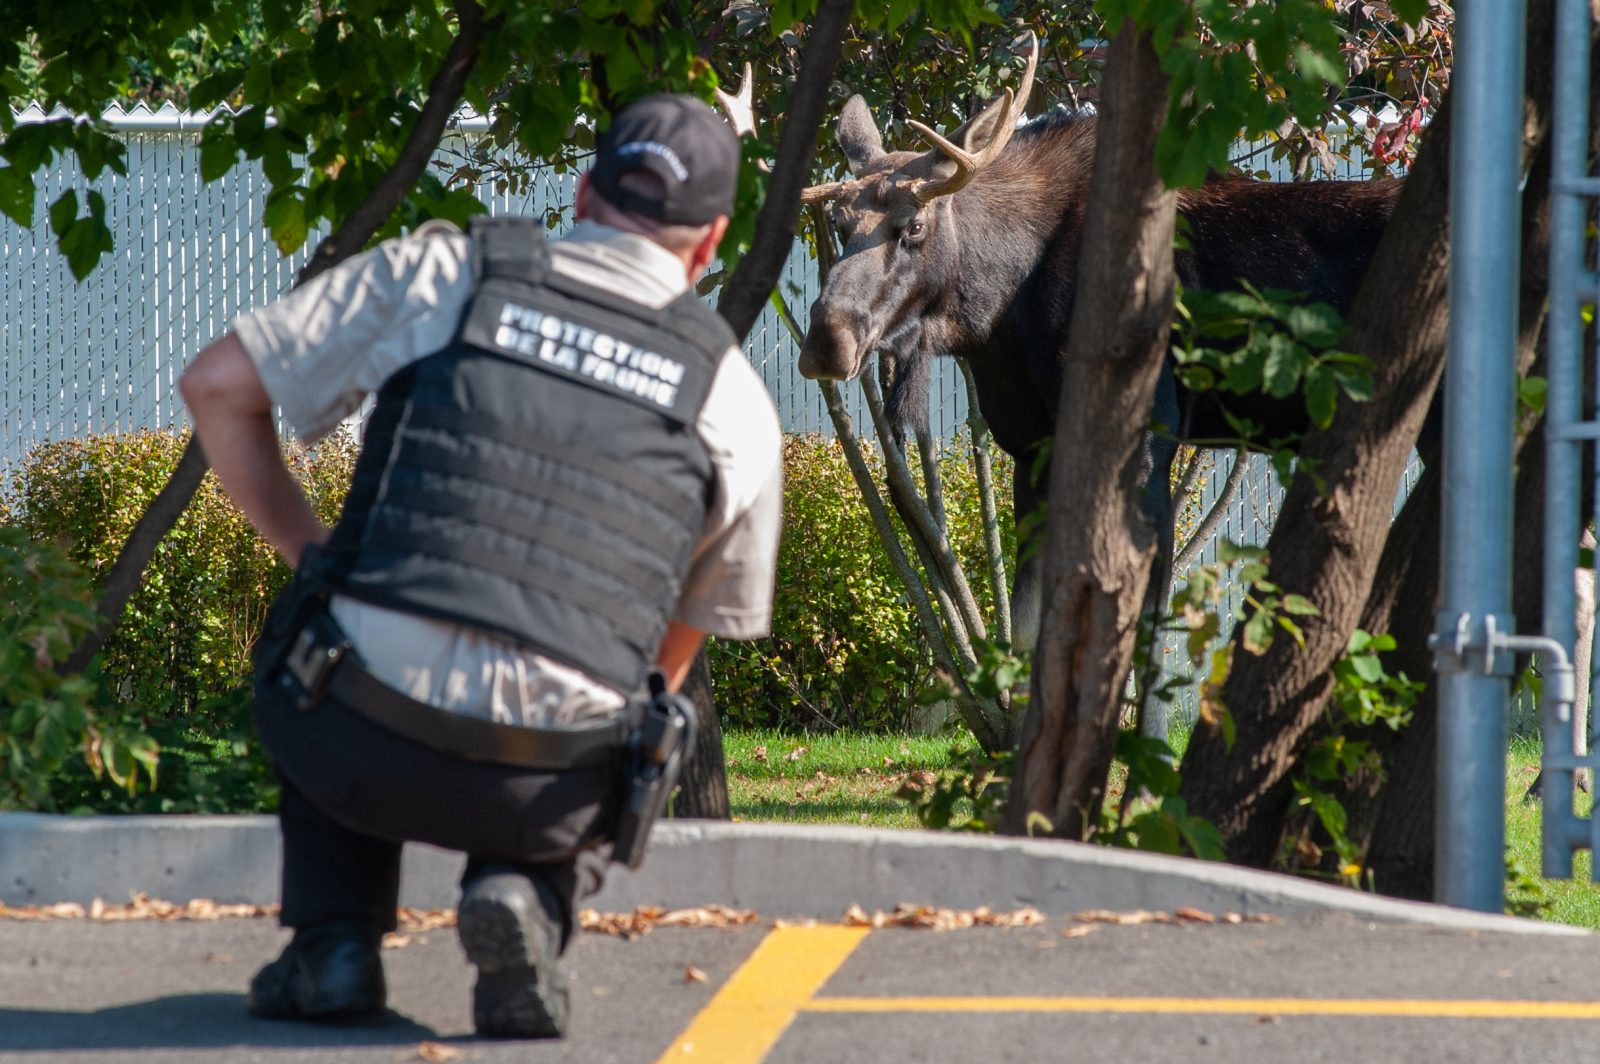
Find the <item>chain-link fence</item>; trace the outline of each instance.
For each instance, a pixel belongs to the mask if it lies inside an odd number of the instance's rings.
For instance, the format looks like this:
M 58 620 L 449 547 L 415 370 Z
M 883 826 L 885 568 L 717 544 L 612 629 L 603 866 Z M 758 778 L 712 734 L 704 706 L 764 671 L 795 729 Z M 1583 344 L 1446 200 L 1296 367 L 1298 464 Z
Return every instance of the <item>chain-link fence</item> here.
M 184 426 L 185 414 L 175 383 L 188 358 L 225 330 L 234 316 L 284 294 L 321 234 L 313 234 L 306 247 L 284 256 L 267 235 L 262 217 L 268 185 L 259 165 L 242 161 L 223 179 L 207 184 L 199 174 L 199 139 L 204 116 L 185 115 L 168 106 L 155 113 L 143 108 L 106 113 L 128 143 L 127 176 L 104 175 L 89 185 L 104 197 L 115 248 L 83 282 L 74 279 L 48 225 L 47 208 L 62 191 L 87 184 L 70 156 L 44 175 L 31 229 L 0 217 L 0 251 L 8 265 L 0 306 L 0 349 L 5 357 L 0 393 L 6 416 L 0 431 L 0 459 L 14 461 L 41 442 L 95 433 Z M 760 318 L 744 347 L 769 386 L 787 431 L 832 431 L 819 390 L 797 374 L 797 349 L 770 307 Z M 539 174 L 524 193 L 497 193 L 489 182 L 478 191 L 492 214 L 536 214 L 572 202 L 577 174 Z M 948 438 L 966 417 L 964 388 L 955 366 L 941 359 L 932 384 L 933 429 Z M 801 313 L 817 295 L 815 271 L 803 248 L 796 247 L 786 268 L 781 290 Z M 46 117 L 34 109 L 19 113 L 23 122 Z M 440 159 L 452 158 L 448 143 Z

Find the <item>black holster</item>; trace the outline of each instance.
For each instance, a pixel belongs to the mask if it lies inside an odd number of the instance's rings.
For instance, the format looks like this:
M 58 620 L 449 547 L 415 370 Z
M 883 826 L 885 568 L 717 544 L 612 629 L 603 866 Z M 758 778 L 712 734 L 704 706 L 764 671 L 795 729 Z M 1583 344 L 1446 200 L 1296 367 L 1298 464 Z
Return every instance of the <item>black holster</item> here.
M 651 671 L 642 723 L 629 739 L 623 758 L 623 795 L 613 836 L 613 860 L 635 870 L 642 862 L 646 842 L 656 819 L 663 813 L 685 763 L 693 752 L 698 720 L 692 703 L 686 697 L 668 691 L 664 677 L 657 671 Z
M 297 642 L 304 642 L 305 633 L 316 619 L 326 615 L 330 590 L 324 576 L 325 563 L 319 547 L 313 544 L 304 548 L 299 566 L 290 582 L 279 595 L 269 610 L 261 634 L 252 648 L 253 680 L 259 692 L 263 683 L 271 682 L 281 675 L 280 667 L 290 663 Z M 307 689 L 301 697 L 309 699 L 320 697 L 321 691 Z

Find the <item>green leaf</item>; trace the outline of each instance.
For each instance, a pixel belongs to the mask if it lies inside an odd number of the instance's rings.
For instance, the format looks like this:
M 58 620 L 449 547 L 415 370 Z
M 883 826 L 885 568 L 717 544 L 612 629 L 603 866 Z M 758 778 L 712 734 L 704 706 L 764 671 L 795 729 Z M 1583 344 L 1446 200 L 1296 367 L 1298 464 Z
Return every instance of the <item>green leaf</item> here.
M 1337 396 L 1337 383 L 1332 371 L 1323 366 L 1319 365 L 1311 368 L 1305 375 L 1304 390 L 1307 411 L 1314 425 L 1320 429 L 1325 429 L 1330 425 L 1335 413 Z
M 885 17 L 885 28 L 892 30 L 897 28 L 907 20 L 917 9 L 920 0 L 888 0 Z
M 1273 617 L 1267 611 L 1257 610 L 1247 620 L 1243 630 L 1243 647 L 1251 653 L 1258 655 L 1265 653 L 1270 646 L 1273 638 Z
M 1361 655 L 1348 659 L 1352 671 L 1362 680 L 1370 684 L 1378 683 L 1384 676 L 1382 665 L 1375 656 L 1367 655 Z
M 262 218 L 282 253 L 289 254 L 303 246 L 309 233 L 305 201 L 301 197 L 304 191 L 296 186 L 276 191 L 269 196 Z
M 1327 348 L 1338 342 L 1346 330 L 1346 325 L 1336 309 L 1325 303 L 1317 303 L 1309 305 L 1295 305 L 1288 308 L 1284 316 L 1285 323 L 1297 339 L 1308 346 L 1315 348 Z
M 217 180 L 226 174 L 238 162 L 238 144 L 234 136 L 214 123 L 209 125 L 202 136 L 200 146 L 200 172 L 203 181 L 208 183 Z
M 36 188 L 32 174 L 12 165 L 0 167 L 0 213 L 25 229 L 32 226 Z
M 49 219 L 52 231 L 63 240 L 72 227 L 77 217 L 77 204 L 76 191 L 68 188 L 53 202 L 49 210 Z
M 1408 23 L 1415 25 L 1428 15 L 1429 7 L 1429 0 L 1391 0 L 1391 6 L 1396 15 Z
M 1304 596 L 1296 594 L 1289 594 L 1284 597 L 1282 605 L 1286 612 L 1301 616 L 1320 616 L 1320 611 L 1316 605 Z
M 1520 406 L 1531 414 L 1541 415 L 1546 411 L 1548 388 L 1548 382 L 1546 378 L 1536 375 L 1531 375 L 1518 382 L 1518 397 Z
M 1263 380 L 1267 393 L 1277 398 L 1285 398 L 1295 391 L 1303 371 L 1309 361 L 1309 356 L 1305 349 L 1285 335 L 1276 333 L 1268 338 L 1266 357 L 1263 364 Z
M 1371 400 L 1374 394 L 1372 376 L 1364 369 L 1357 371 L 1348 371 L 1340 369 L 1335 372 L 1340 387 L 1348 397 L 1357 402 L 1366 402 Z

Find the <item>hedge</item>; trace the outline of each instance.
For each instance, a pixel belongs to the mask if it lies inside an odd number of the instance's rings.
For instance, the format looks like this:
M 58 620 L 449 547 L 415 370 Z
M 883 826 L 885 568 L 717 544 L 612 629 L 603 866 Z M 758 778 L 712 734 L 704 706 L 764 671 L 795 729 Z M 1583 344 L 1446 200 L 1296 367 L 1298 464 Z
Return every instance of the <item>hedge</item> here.
M 133 794 L 106 775 L 97 779 L 78 757 L 50 770 L 48 786 L 0 796 L 0 806 L 139 811 L 241 811 L 272 807 L 276 794 L 270 771 L 255 744 L 248 708 L 248 652 L 272 599 L 290 573 L 248 525 L 209 474 L 189 509 L 161 545 L 105 650 L 93 700 L 107 725 L 149 734 L 164 750 L 155 790 Z M 779 556 L 773 636 L 750 644 L 711 640 L 708 654 L 719 710 L 735 726 L 878 729 L 906 728 L 917 718 L 918 696 L 932 677 L 932 657 L 835 441 L 814 435 L 796 435 L 785 439 L 785 527 Z M 46 443 L 10 470 L 0 491 L 0 520 L 44 548 L 53 544 L 97 585 L 108 571 L 128 533 L 174 469 L 187 437 L 153 431 Z M 979 587 L 983 582 L 981 515 L 967 448 L 956 445 L 939 459 L 952 541 Z M 291 446 L 289 463 L 325 522 L 337 518 L 357 450 L 349 435 L 337 434 L 310 450 Z M 1003 533 L 1010 544 L 1009 499 L 1002 499 Z M 1010 484 L 1003 467 L 996 480 Z

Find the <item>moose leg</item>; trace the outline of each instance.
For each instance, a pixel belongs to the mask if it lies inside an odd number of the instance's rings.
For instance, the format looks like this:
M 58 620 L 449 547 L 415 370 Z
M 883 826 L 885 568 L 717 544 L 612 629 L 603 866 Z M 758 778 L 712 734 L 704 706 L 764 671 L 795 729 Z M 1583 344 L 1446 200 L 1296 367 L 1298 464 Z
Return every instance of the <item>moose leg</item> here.
M 1035 651 L 1040 630 L 1042 602 L 1042 558 L 1047 502 L 1043 488 L 1033 483 L 1034 453 L 1029 453 L 1015 458 L 1013 478 L 1013 509 L 1015 521 L 1017 553 L 1011 597 L 1013 646 L 1030 652 Z
M 1171 492 L 1171 473 L 1179 443 L 1170 427 L 1178 425 L 1179 407 L 1175 379 L 1169 367 L 1164 370 L 1157 386 L 1152 419 L 1153 427 L 1145 436 L 1141 468 L 1142 484 L 1141 511 L 1151 523 L 1158 544 L 1142 609 L 1150 623 L 1148 658 L 1136 679 L 1139 698 L 1139 729 L 1142 736 L 1167 741 L 1169 728 L 1169 703 L 1152 695 L 1162 673 L 1163 649 L 1159 620 L 1167 609 L 1175 550 L 1174 522 L 1175 508 Z

